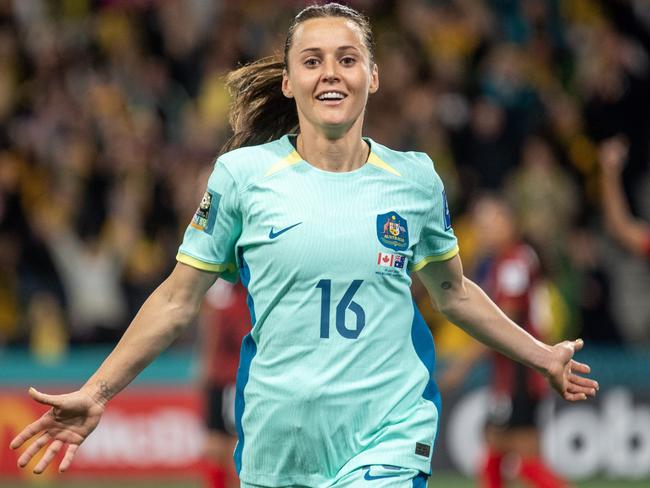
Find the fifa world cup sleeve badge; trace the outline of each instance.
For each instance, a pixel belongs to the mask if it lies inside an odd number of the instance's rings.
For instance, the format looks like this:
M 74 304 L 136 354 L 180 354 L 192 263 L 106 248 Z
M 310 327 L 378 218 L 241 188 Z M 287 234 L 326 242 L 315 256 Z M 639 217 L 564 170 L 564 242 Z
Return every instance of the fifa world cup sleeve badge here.
M 213 229 L 217 214 L 218 205 L 221 197 L 218 193 L 207 190 L 204 194 L 200 204 L 192 220 L 191 226 L 196 229 L 211 234 Z
M 398 251 L 406 251 L 409 245 L 408 228 L 407 221 L 396 212 L 392 211 L 384 214 L 377 215 L 377 236 L 380 243 L 386 247 Z
M 445 231 L 449 231 L 451 228 L 451 215 L 450 213 L 445 190 L 443 190 L 442 193 L 442 198 L 444 203 L 443 212 L 443 216 Z

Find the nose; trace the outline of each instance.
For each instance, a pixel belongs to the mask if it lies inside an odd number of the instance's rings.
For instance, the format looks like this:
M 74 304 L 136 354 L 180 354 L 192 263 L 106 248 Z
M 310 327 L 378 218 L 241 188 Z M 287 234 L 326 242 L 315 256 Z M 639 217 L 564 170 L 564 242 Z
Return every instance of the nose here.
M 323 68 L 322 77 L 323 81 L 330 82 L 339 81 L 338 66 L 336 59 L 331 58 L 327 58 L 323 64 Z

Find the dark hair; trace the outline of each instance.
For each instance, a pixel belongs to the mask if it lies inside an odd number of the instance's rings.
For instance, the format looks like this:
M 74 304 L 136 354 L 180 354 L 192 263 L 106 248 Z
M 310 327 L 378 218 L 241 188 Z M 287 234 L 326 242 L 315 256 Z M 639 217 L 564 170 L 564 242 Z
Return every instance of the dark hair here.
M 221 149 L 222 153 L 241 147 L 266 143 L 276 139 L 287 133 L 296 132 L 298 128 L 298 118 L 295 102 L 283 95 L 281 88 L 283 71 L 288 68 L 288 53 L 292 45 L 295 31 L 299 24 L 309 19 L 331 17 L 339 17 L 351 20 L 359 27 L 370 56 L 371 64 L 374 64 L 374 42 L 371 28 L 368 18 L 352 8 L 336 3 L 329 3 L 324 5 L 311 5 L 299 12 L 294 18 L 287 33 L 283 56 L 277 55 L 262 59 L 234 70 L 227 76 L 226 85 L 233 98 L 229 119 L 233 134 Z

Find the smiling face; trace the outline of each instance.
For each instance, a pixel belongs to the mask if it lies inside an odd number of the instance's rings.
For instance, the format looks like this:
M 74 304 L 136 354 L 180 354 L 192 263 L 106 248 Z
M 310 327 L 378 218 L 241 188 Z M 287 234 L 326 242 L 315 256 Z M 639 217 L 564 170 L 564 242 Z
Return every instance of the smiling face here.
M 339 137 L 355 125 L 362 125 L 364 111 L 369 93 L 375 93 L 378 88 L 378 68 L 371 62 L 369 50 L 364 43 L 361 30 L 353 21 L 339 17 L 323 17 L 310 19 L 299 24 L 295 30 L 291 47 L 288 53 L 288 65 L 283 77 L 282 89 L 285 96 L 295 99 L 302 133 L 307 125 L 329 137 Z

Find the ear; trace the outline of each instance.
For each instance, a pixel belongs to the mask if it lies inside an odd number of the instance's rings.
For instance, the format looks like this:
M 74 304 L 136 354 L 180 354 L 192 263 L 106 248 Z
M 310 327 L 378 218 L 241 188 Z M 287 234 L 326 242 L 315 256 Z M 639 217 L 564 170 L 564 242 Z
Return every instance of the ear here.
M 373 66 L 371 70 L 371 74 L 369 88 L 369 93 L 373 94 L 377 92 L 379 88 L 379 77 L 378 68 L 377 64 L 373 64 Z
M 285 97 L 289 98 L 293 98 L 293 93 L 291 87 L 291 83 L 289 79 L 288 73 L 286 69 L 283 70 L 282 81 L 282 91 Z

